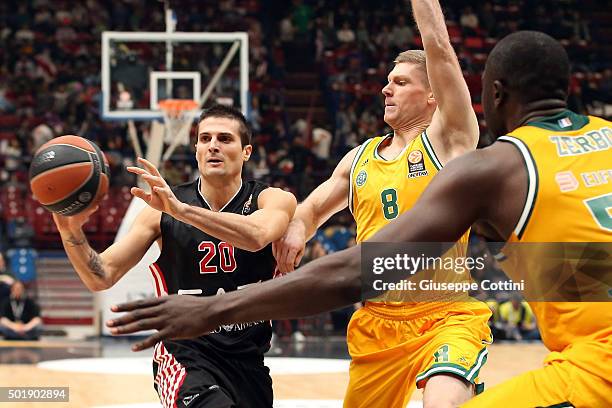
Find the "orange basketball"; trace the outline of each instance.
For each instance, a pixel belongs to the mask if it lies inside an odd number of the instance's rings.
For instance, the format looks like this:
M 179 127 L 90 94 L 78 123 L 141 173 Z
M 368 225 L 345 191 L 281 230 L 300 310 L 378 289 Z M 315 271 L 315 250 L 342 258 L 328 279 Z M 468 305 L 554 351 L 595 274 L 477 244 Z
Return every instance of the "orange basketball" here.
M 29 172 L 30 184 L 34 197 L 49 211 L 68 216 L 77 214 L 89 207 L 98 203 L 108 191 L 110 172 L 108 163 L 103 153 L 96 144 L 86 139 L 72 135 L 55 138 L 41 146 L 35 154 L 32 161 Z

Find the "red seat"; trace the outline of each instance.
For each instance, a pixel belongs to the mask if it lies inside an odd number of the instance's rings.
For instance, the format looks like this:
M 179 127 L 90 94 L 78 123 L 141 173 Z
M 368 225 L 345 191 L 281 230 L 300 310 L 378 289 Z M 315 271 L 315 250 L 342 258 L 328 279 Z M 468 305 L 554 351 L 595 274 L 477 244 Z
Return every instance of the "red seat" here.
M 476 51 L 481 51 L 484 47 L 484 40 L 480 37 L 466 37 L 464 41 L 465 48 Z
M 19 116 L 17 115 L 11 114 L 8 114 L 4 115 L 0 115 L 0 128 L 4 129 L 11 130 L 11 128 L 15 128 L 19 127 L 21 120 Z
M 110 233 L 115 234 L 117 231 L 119 227 L 119 219 L 113 215 L 109 213 L 109 214 L 102 218 L 101 221 L 100 228 L 101 232 L 106 233 Z
M 485 38 L 484 43 L 484 51 L 488 52 L 487 53 L 491 51 L 496 44 L 497 43 L 497 39 L 488 37 L 489 38 Z
M 16 135 L 14 132 L 8 131 L 4 131 L 0 132 L 0 140 L 11 140 L 16 139 Z
M 99 223 L 99 218 L 100 218 L 98 213 L 95 213 L 90 216 L 88 220 L 83 226 L 83 231 L 87 233 L 94 233 L 98 231 Z
M 457 26 L 448 26 L 448 32 L 450 39 L 453 44 L 461 43 L 462 41 L 462 36 L 461 29 Z

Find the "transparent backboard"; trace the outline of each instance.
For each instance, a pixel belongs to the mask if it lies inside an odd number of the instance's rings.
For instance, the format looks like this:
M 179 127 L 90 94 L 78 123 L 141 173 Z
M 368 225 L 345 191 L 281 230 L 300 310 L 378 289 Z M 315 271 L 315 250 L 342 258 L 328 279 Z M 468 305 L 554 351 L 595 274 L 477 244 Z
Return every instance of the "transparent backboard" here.
M 231 104 L 246 114 L 248 90 L 248 38 L 246 33 L 238 32 L 234 33 L 140 32 L 113 32 L 109 31 L 102 34 L 102 118 L 106 120 L 162 120 L 163 116 L 157 105 L 161 99 L 191 99 L 198 102 L 200 107 L 216 102 Z

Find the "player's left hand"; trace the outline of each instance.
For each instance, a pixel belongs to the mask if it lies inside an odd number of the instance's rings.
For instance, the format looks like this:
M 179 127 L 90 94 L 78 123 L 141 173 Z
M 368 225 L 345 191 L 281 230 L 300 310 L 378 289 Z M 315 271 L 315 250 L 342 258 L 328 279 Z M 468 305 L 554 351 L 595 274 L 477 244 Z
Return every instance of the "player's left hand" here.
M 207 334 L 218 327 L 219 323 L 214 321 L 211 306 L 213 301 L 211 298 L 180 295 L 170 295 L 161 297 L 144 299 L 113 306 L 111 310 L 115 312 L 129 312 L 118 318 L 107 321 L 106 326 L 110 328 L 113 335 L 130 334 L 148 330 L 157 330 L 157 332 L 132 346 L 132 351 L 140 351 L 152 347 L 160 341 L 165 340 L 188 339 Z
M 179 211 L 183 203 L 178 200 L 169 185 L 163 178 L 155 166 L 144 158 L 138 158 L 137 160 L 142 167 L 128 166 L 126 171 L 139 175 L 144 181 L 148 183 L 151 189 L 149 194 L 142 189 L 137 187 L 132 187 L 131 194 L 142 199 L 149 205 L 156 210 L 164 212 L 176 218 Z

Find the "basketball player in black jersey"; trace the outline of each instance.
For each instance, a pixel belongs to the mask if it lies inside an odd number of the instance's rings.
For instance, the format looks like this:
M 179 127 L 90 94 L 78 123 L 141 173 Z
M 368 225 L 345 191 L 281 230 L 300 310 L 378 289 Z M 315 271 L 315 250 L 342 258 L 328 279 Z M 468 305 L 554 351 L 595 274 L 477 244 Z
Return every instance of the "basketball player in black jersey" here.
M 138 216 L 126 236 L 98 255 L 89 245 L 81 227 L 95 209 L 72 217 L 54 216 L 66 251 L 79 276 L 90 290 L 97 291 L 110 288 L 139 261 L 151 245 L 157 240 L 162 254 L 151 267 L 158 296 L 170 294 L 205 296 L 213 296 L 272 278 L 275 266 L 270 243 L 282 236 L 296 208 L 296 198 L 291 194 L 255 181 L 243 181 L 241 175 L 243 163 L 248 160 L 252 150 L 250 131 L 243 115 L 235 109 L 217 105 L 203 112 L 199 120 L 196 154 L 200 176 L 197 180 L 171 189 L 154 166 L 143 159 L 138 159 L 143 168 L 131 167 L 127 169 L 141 176 L 151 187 L 150 194 L 135 186 L 131 193 L 149 204 Z M 153 363 L 155 387 L 163 407 L 207 407 L 218 408 L 241 407 L 247 408 L 272 407 L 272 383 L 268 368 L 264 366 L 263 355 L 269 347 L 271 336 L 270 321 L 256 321 L 235 325 L 221 325 L 207 335 L 176 341 L 162 341 L 155 346 Z

